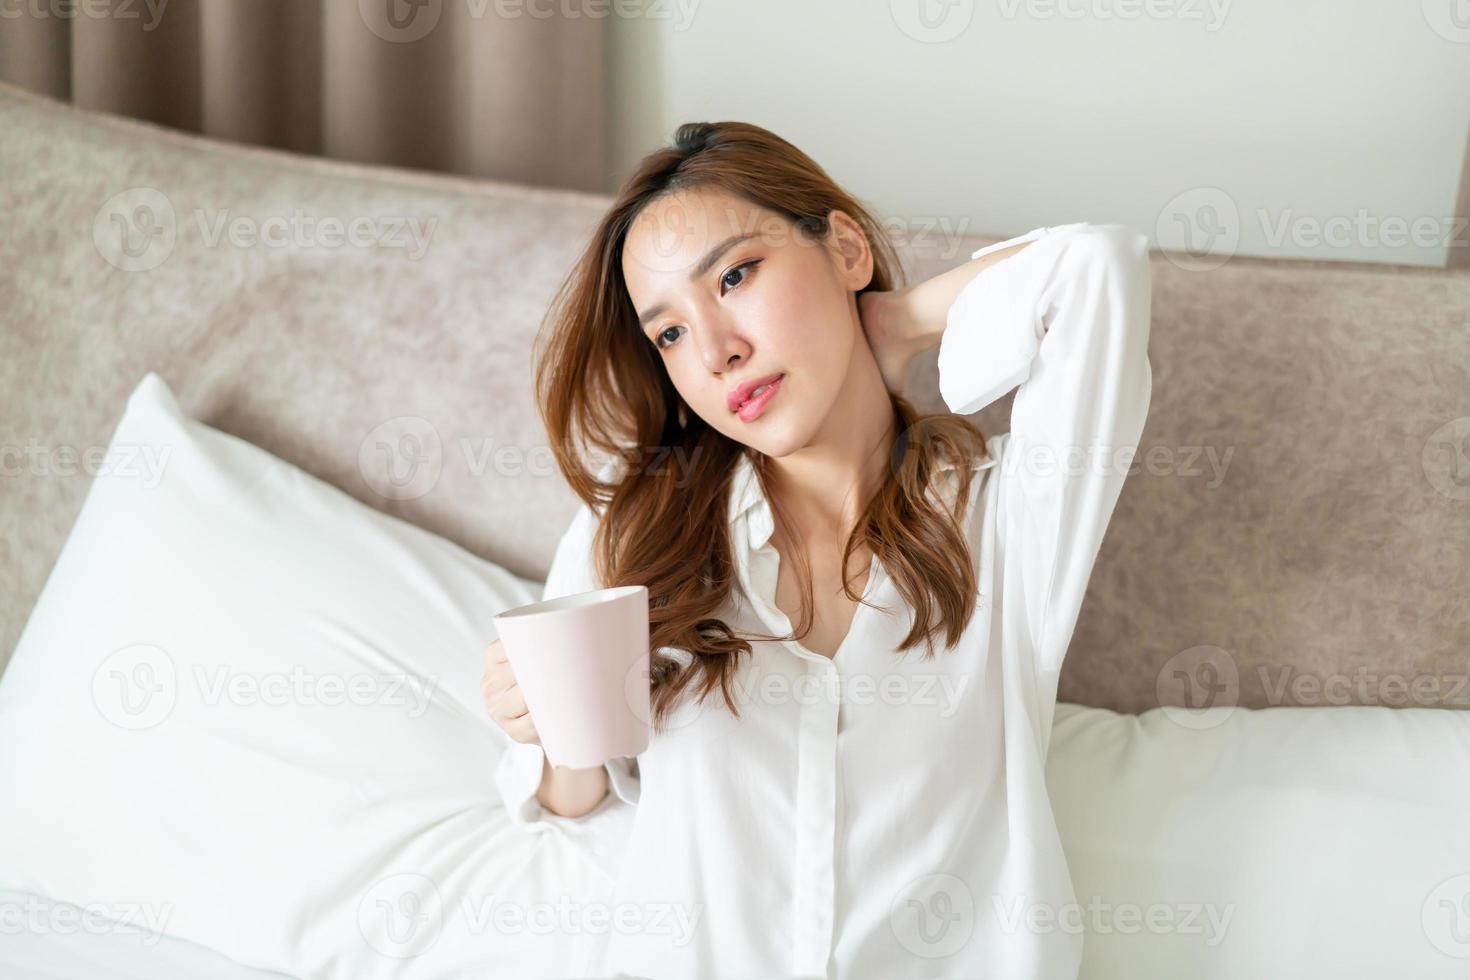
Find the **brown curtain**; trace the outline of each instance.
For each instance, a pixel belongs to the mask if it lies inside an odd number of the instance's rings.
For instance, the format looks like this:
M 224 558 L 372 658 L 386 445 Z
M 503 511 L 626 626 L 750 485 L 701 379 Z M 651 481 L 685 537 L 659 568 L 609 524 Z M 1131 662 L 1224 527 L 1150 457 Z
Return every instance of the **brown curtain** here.
M 1467 138 L 1466 155 L 1459 190 L 1456 212 L 1457 225 L 1454 233 L 1454 243 L 1450 249 L 1446 267 L 1470 269 L 1470 138 Z
M 216 137 L 338 158 L 597 192 L 604 191 L 603 17 L 563 15 L 561 4 L 481 0 L 20 0 L 8 3 L 0 20 L 0 79 L 91 109 L 122 114 Z

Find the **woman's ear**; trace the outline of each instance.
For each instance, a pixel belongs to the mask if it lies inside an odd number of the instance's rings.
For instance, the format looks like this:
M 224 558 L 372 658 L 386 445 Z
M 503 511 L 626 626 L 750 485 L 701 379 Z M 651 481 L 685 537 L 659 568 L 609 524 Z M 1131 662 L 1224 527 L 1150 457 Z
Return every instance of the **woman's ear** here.
M 847 213 L 839 209 L 829 211 L 829 238 L 841 263 L 840 270 L 849 291 L 855 292 L 866 287 L 871 282 L 874 270 L 872 250 L 861 225 Z

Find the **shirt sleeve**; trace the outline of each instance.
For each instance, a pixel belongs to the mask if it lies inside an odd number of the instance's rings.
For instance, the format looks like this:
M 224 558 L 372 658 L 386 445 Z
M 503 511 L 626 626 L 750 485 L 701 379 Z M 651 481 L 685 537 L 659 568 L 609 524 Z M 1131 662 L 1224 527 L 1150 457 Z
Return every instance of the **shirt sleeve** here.
M 542 600 L 603 588 L 596 576 L 592 553 L 597 517 L 588 505 L 582 502 L 559 542 L 543 591 Z M 540 745 L 509 741 L 495 771 L 495 783 L 508 815 L 514 824 L 534 823 L 556 815 L 544 810 L 536 795 L 543 774 L 545 754 Z M 609 775 L 609 798 L 631 806 L 638 804 L 641 786 L 637 757 L 614 757 L 603 764 Z M 616 459 L 602 469 L 598 477 L 606 481 L 616 463 Z M 598 806 L 615 805 L 605 801 Z
M 1122 225 L 1095 225 L 1084 222 L 1033 231 L 975 252 L 972 258 L 1025 240 L 1030 246 L 983 269 L 965 286 L 949 310 L 939 352 L 940 394 L 952 412 L 973 414 L 1019 385 L 1012 407 L 1011 428 L 1000 454 L 999 527 L 1006 558 L 1006 589 L 1021 592 L 1021 607 L 1039 671 L 1054 674 L 1061 669 L 1100 544 L 1138 446 L 1150 403 L 1152 379 L 1147 350 L 1151 312 L 1151 278 L 1146 237 Z

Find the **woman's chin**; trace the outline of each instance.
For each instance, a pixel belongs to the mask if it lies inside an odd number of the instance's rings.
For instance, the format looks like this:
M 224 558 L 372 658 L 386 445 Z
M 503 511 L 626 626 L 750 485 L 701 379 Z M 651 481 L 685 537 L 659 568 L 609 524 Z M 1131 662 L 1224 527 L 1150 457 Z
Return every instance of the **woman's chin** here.
M 810 443 L 810 439 L 805 433 L 794 431 L 790 425 L 777 423 L 767 427 L 761 427 L 759 431 L 751 431 L 744 434 L 740 441 L 768 457 L 781 458 L 799 451 Z

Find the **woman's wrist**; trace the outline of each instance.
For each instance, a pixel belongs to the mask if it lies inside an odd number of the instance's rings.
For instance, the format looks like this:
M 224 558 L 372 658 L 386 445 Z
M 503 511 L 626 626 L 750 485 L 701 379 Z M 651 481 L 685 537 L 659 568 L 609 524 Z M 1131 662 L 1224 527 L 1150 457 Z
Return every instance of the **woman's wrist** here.
M 585 769 L 554 767 L 546 760 L 543 765 L 543 777 L 537 796 L 544 807 L 559 816 L 580 817 L 595 808 L 607 794 L 609 787 L 606 767 L 602 766 Z
M 943 334 L 953 296 L 946 297 L 945 291 L 937 287 L 935 277 L 897 291 L 892 294 L 890 315 L 894 321 L 893 332 L 901 341 L 907 355 L 911 359 L 938 345 Z
M 949 312 L 961 293 L 984 269 L 1013 255 L 1032 244 L 1027 241 L 971 260 L 914 285 L 891 293 L 895 325 L 891 328 L 916 354 L 938 345 L 946 328 Z

